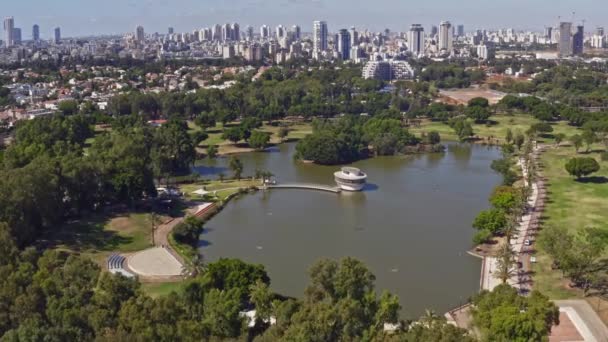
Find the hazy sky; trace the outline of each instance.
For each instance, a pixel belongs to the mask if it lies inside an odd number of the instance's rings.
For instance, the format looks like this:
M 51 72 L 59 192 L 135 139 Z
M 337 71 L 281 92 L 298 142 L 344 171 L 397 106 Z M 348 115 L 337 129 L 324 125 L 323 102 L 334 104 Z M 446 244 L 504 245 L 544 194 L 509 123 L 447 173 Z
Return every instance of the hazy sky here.
M 145 27 L 146 32 L 166 32 L 168 26 L 172 26 L 178 31 L 190 31 L 217 23 L 238 22 L 243 27 L 250 25 L 257 27 L 263 24 L 274 26 L 281 24 L 290 26 L 296 23 L 302 26 L 304 31 L 310 31 L 313 19 L 327 20 L 330 31 L 353 26 L 377 31 L 387 28 L 396 31 L 406 30 L 411 23 L 420 23 L 428 27 L 442 20 L 449 20 L 454 24 L 464 24 L 467 30 L 480 27 L 489 28 L 511 27 L 525 29 L 541 29 L 546 25 L 554 25 L 561 14 L 563 20 L 571 20 L 572 12 L 576 11 L 575 21 L 587 20 L 587 30 L 600 26 L 608 26 L 608 0 L 302 0 L 78 0 L 2 0 L 0 6 L 0 16 L 15 16 L 16 27 L 22 27 L 24 40 L 31 36 L 31 28 L 34 23 L 40 24 L 43 38 L 50 37 L 53 27 L 60 26 L 64 36 L 76 36 L 92 34 L 122 33 L 133 30 L 138 23 Z

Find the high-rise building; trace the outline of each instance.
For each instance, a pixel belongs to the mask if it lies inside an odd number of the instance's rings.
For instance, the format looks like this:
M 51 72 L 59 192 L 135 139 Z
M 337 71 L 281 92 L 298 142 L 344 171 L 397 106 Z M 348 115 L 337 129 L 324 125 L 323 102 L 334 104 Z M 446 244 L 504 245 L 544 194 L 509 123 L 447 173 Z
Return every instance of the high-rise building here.
M 14 28 L 13 31 L 13 44 L 16 45 L 20 45 L 22 41 L 22 32 L 21 28 Z
M 143 26 L 137 26 L 136 29 L 136 36 L 135 34 L 136 41 L 141 43 L 145 41 L 145 34 Z
M 452 26 L 450 22 L 448 21 L 444 21 L 440 23 L 439 32 L 439 50 L 445 50 L 449 52 L 451 52 L 452 48 L 453 37 L 452 36 Z
M 215 41 L 220 41 L 222 38 L 222 26 L 218 24 L 216 24 L 213 29 L 213 35 L 212 39 Z
M 10 47 L 14 45 L 14 36 L 13 38 L 14 32 L 14 18 L 12 17 L 6 17 L 4 20 L 5 39 L 5 43 L 4 43 L 6 47 Z
M 596 35 L 600 36 L 604 36 L 605 34 L 605 32 L 604 27 L 597 27 L 596 30 Z
M 228 23 L 222 26 L 222 33 L 221 40 L 223 41 L 227 41 L 232 40 L 232 25 Z
M 346 29 L 341 29 L 338 34 L 338 51 L 341 59 L 344 60 L 348 60 L 350 59 L 351 41 L 351 37 L 349 31 Z
M 351 40 L 351 44 L 354 46 L 358 45 L 359 41 L 359 35 L 355 27 L 351 27 L 350 30 Z
M 482 60 L 487 60 L 488 58 L 488 47 L 484 44 L 480 44 L 482 45 L 478 45 L 476 49 L 477 51 L 478 58 Z
M 231 38 L 233 41 L 237 41 L 237 42 L 241 40 L 240 26 L 238 23 L 233 23 L 231 29 Z
M 313 21 L 313 49 L 314 53 L 318 54 L 328 49 L 328 27 L 326 21 Z
M 412 24 L 407 36 L 409 49 L 414 56 L 418 56 L 424 53 L 424 28 L 419 24 Z
M 278 25 L 275 30 L 275 36 L 277 39 L 277 40 L 282 38 L 284 37 L 286 33 L 285 32 L 285 27 L 284 29 L 283 25 Z
M 301 38 L 301 27 L 297 25 L 293 25 L 292 29 L 293 33 L 293 38 L 296 40 L 300 40 Z
M 463 26 L 462 24 L 457 26 L 457 35 L 458 37 L 462 37 L 465 36 L 464 25 Z
M 174 34 L 174 29 L 173 27 L 169 27 L 168 30 L 168 34 L 170 35 Z
M 54 40 L 55 44 L 56 44 L 60 43 L 61 39 L 61 31 L 60 27 L 56 27 L 54 30 Z
M 438 27 L 434 25 L 431 28 L 431 36 L 433 37 L 437 35 L 438 33 Z
M 573 36 L 573 47 L 572 49 L 573 55 L 582 55 L 584 51 L 584 26 L 580 25 L 577 28 L 576 32 Z
M 270 31 L 268 26 L 266 25 L 262 25 L 260 29 L 260 34 L 262 39 L 268 39 L 270 34 Z
M 553 28 L 551 27 L 545 27 L 544 32 L 544 37 L 548 39 L 551 39 L 552 37 L 552 32 Z
M 559 52 L 560 56 L 565 57 L 572 56 L 573 52 L 572 33 L 572 22 L 561 22 L 559 28 Z
M 254 28 L 251 26 L 247 26 L 246 28 L 246 32 L 247 40 L 252 41 L 253 41 L 254 37 Z
M 39 41 L 40 39 L 40 32 L 39 25 L 35 24 L 32 29 L 32 40 L 35 41 Z

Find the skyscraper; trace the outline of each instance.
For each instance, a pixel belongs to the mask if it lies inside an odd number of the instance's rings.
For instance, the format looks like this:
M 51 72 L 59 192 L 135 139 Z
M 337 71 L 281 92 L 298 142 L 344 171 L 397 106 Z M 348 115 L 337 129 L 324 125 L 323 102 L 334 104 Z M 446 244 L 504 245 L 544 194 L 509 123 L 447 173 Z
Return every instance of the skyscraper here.
M 434 25 L 431 28 L 431 36 L 433 37 L 438 34 L 438 27 Z
M 170 35 L 174 34 L 174 29 L 173 27 L 169 27 L 168 30 L 168 34 Z
M 457 28 L 457 33 L 458 37 L 463 37 L 465 34 L 464 29 L 464 25 L 458 25 Z
M 300 40 L 301 38 L 301 30 L 300 26 L 296 25 L 293 25 L 292 29 L 293 31 L 294 39 L 296 40 Z
M 313 52 L 318 54 L 328 49 L 328 32 L 327 23 L 324 21 L 313 21 Z
M 359 41 L 359 35 L 355 27 L 351 27 L 350 29 L 351 41 L 351 45 L 356 46 L 358 45 Z
M 56 27 L 54 30 L 54 40 L 55 44 L 59 44 L 61 40 L 61 31 L 60 27 Z
M 247 40 L 252 41 L 253 41 L 254 37 L 254 28 L 251 26 L 247 26 L 246 29 L 246 35 Z
M 36 42 L 40 40 L 40 32 L 39 25 L 35 24 L 32 29 L 32 37 L 33 41 L 37 41 Z
M 412 24 L 407 36 L 409 49 L 415 57 L 423 53 L 424 53 L 424 28 L 419 24 Z
M 347 29 L 341 29 L 338 34 L 338 51 L 342 60 L 349 60 L 350 58 L 351 42 L 351 36 Z
M 218 24 L 216 24 L 213 29 L 213 37 L 212 39 L 216 41 L 220 41 L 222 38 L 222 26 Z
M 234 41 L 240 41 L 241 37 L 239 36 L 241 35 L 240 30 L 240 25 L 237 23 L 233 23 L 231 29 L 231 39 Z
M 4 20 L 5 40 L 5 45 L 6 47 L 10 47 L 14 45 L 14 36 L 13 38 L 14 32 L 14 18 L 12 17 L 6 17 Z
M 447 50 L 445 51 L 451 52 L 452 48 L 452 26 L 450 22 L 448 21 L 444 21 L 440 23 L 439 34 L 439 50 Z
M 549 27 L 545 27 L 544 33 L 544 37 L 548 39 L 551 39 L 552 35 L 552 27 L 548 26 Z
M 580 25 L 577 28 L 576 32 L 573 36 L 573 50 L 572 48 L 573 55 L 582 55 L 584 51 L 584 26 Z
M 605 34 L 605 32 L 604 27 L 597 27 L 596 30 L 596 35 L 600 36 L 604 36 Z
M 136 41 L 141 43 L 145 41 L 145 34 L 143 26 L 137 26 L 136 29 L 136 36 L 135 34 Z
M 282 25 L 278 25 L 275 30 L 275 37 L 278 39 L 280 39 L 284 37 L 285 35 L 285 29 Z
M 16 45 L 20 45 L 22 41 L 22 32 L 21 28 L 14 28 L 13 31 L 13 44 Z
M 222 33 L 221 40 L 224 41 L 232 40 L 232 28 L 231 24 L 228 23 L 222 26 Z
M 269 27 L 266 25 L 262 25 L 260 29 L 260 34 L 262 39 L 268 39 L 270 34 Z
M 573 52 L 572 33 L 572 22 L 561 22 L 559 28 L 559 52 L 560 56 L 565 57 L 571 56 Z

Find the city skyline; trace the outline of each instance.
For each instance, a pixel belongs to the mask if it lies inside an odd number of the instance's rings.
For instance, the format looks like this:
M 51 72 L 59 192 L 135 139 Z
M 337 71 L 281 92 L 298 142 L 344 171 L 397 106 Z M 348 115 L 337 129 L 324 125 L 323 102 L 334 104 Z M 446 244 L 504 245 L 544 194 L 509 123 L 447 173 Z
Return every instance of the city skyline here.
M 304 32 L 312 32 L 312 21 L 317 20 L 327 20 L 330 32 L 353 26 L 379 31 L 388 28 L 393 31 L 407 32 L 411 24 L 421 24 L 427 28 L 448 19 L 454 26 L 463 25 L 467 31 L 477 28 L 493 29 L 510 27 L 523 30 L 539 30 L 548 25 L 555 26 L 560 21 L 572 21 L 572 12 L 577 11 L 573 21 L 574 26 L 585 19 L 587 29 L 608 25 L 608 21 L 603 14 L 608 8 L 608 2 L 596 0 L 582 0 L 576 3 L 551 0 L 537 0 L 532 7 L 527 0 L 513 0 L 506 3 L 493 3 L 491 9 L 483 0 L 465 0 L 455 3 L 445 0 L 437 0 L 431 3 L 406 4 L 393 0 L 379 0 L 366 7 L 354 6 L 345 0 L 238 0 L 228 3 L 188 0 L 160 0 L 132 1 L 107 0 L 102 3 L 91 3 L 86 6 L 76 0 L 57 0 L 52 3 L 42 2 L 33 7 L 31 3 L 11 2 L 3 5 L 2 17 L 15 16 L 15 26 L 24 29 L 24 39 L 31 39 L 31 28 L 35 23 L 40 26 L 41 39 L 51 38 L 55 27 L 61 27 L 64 36 L 77 36 L 117 34 L 134 31 L 137 25 L 143 26 L 147 32 L 166 32 L 168 26 L 174 27 L 177 32 L 186 31 L 224 22 L 239 22 L 245 27 L 249 25 L 256 27 L 266 24 L 272 27 L 282 24 L 288 27 L 294 24 L 301 25 Z

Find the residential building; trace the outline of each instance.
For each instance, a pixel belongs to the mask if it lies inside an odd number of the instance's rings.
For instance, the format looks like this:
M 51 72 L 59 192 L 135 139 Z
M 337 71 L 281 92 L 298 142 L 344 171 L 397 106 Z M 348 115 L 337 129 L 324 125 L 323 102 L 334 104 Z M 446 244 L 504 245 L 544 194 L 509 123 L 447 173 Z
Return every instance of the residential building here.
M 270 30 L 268 26 L 267 25 L 263 25 L 262 27 L 261 25 L 260 32 L 261 37 L 264 41 L 264 39 L 268 39 L 270 35 Z
M 313 21 L 313 53 L 318 56 L 321 52 L 328 50 L 328 29 L 326 21 Z
M 451 52 L 453 47 L 452 26 L 449 21 L 444 21 L 440 23 L 439 32 L 439 47 L 438 45 L 439 50 L 446 50 L 447 52 Z
M 424 46 L 425 42 L 424 33 L 424 28 L 419 24 L 412 24 L 407 35 L 408 45 L 409 50 L 414 56 L 418 56 L 424 53 Z
M 60 27 L 56 27 L 54 30 L 54 40 L 55 44 L 59 44 L 61 40 L 61 31 Z
M 399 61 L 391 60 L 389 61 L 371 61 L 367 62 L 363 69 L 362 77 L 366 79 L 375 79 L 389 81 L 395 80 L 410 79 L 414 77 L 414 71 L 410 64 L 405 61 Z
M 359 35 L 355 27 L 351 27 L 350 30 L 351 39 L 351 43 L 354 47 L 355 46 L 359 44 Z
M 562 57 L 567 57 L 572 56 L 573 52 L 572 31 L 572 22 L 561 22 L 559 28 L 559 55 Z
M 577 27 L 576 32 L 573 36 L 573 46 L 572 50 L 574 56 L 582 55 L 584 51 L 584 26 L 580 25 L 578 26 Z
M 5 34 L 4 39 L 4 43 L 6 47 L 10 47 L 14 45 L 14 18 L 12 17 L 6 17 L 4 20 L 4 28 Z
M 40 30 L 39 25 L 35 24 L 32 29 L 32 40 L 36 42 L 40 40 Z
M 477 52 L 477 55 L 480 60 L 487 60 L 489 56 L 488 51 L 488 47 L 484 44 L 480 45 L 479 44 L 476 48 Z
M 350 59 L 351 41 L 351 36 L 348 30 L 346 29 L 341 29 L 338 34 L 338 51 L 341 59 L 344 60 L 348 60 Z
M 136 28 L 136 32 L 135 37 L 137 42 L 142 43 L 145 41 L 145 34 L 143 26 L 137 26 Z

